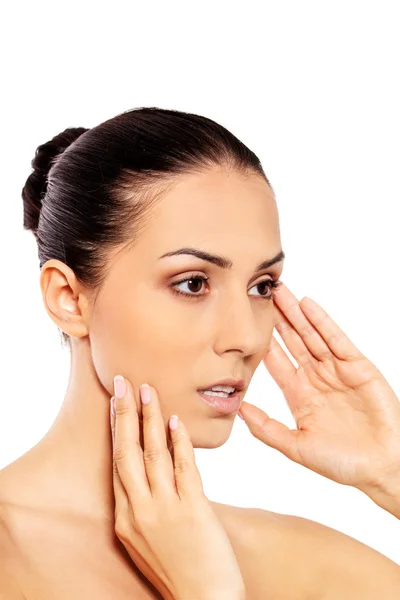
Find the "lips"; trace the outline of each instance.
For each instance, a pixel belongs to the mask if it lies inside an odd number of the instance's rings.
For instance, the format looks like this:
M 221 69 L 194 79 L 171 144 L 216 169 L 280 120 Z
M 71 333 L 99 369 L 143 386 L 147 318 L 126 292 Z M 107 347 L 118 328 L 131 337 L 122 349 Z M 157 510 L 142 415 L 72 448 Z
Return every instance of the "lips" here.
M 228 386 L 233 387 L 239 392 L 243 390 L 246 387 L 243 379 L 226 378 L 221 380 L 211 383 L 200 388 L 198 388 L 198 391 L 202 391 L 209 390 L 213 387 L 218 386 Z
M 236 391 L 230 396 L 228 398 L 224 398 L 219 396 L 211 396 L 204 394 L 201 391 L 197 391 L 202 400 L 210 406 L 216 412 L 222 414 L 233 414 L 237 412 L 240 407 L 241 403 L 241 394 Z

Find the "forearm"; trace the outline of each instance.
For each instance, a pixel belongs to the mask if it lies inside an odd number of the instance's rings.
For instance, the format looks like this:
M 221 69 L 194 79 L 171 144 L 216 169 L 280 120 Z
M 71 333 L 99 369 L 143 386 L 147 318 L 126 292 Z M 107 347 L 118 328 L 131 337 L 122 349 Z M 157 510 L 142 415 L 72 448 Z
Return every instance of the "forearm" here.
M 400 468 L 399 470 L 399 475 L 395 478 L 385 480 L 362 489 L 361 490 L 367 495 L 379 506 L 400 520 Z

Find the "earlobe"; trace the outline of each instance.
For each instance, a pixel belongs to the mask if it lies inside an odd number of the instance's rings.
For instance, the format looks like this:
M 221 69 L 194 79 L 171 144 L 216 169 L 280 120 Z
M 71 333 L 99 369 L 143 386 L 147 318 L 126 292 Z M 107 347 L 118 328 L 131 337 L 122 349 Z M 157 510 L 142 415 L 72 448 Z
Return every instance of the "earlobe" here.
M 52 259 L 44 264 L 41 270 L 40 281 L 43 303 L 48 314 L 58 328 L 72 337 L 79 338 L 88 335 L 88 331 L 86 322 L 83 316 L 82 305 L 85 301 L 82 291 L 74 273 L 69 267 L 60 261 Z

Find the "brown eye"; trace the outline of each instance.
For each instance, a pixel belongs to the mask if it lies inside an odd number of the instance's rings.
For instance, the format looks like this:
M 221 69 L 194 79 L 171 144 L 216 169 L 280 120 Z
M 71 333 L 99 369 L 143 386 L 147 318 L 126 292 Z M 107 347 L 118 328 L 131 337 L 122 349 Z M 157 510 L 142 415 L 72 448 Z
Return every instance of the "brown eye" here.
M 280 282 L 281 281 L 277 280 L 268 279 L 260 282 L 254 286 L 253 287 L 261 288 L 262 292 L 260 295 L 260 297 L 270 300 L 274 298 L 274 289 L 278 288 L 280 286 Z M 268 290 L 270 290 L 270 293 L 268 293 Z M 265 285 L 266 287 L 268 289 L 265 289 Z
M 193 276 L 180 281 L 173 284 L 172 287 L 176 293 L 187 296 L 200 296 L 204 294 L 199 293 L 202 289 L 203 284 L 208 280 L 208 277 L 198 276 Z M 178 289 L 178 285 L 179 286 L 183 284 L 187 285 L 189 292 Z
M 202 293 L 203 285 L 210 278 L 194 274 L 190 277 L 186 278 L 171 285 L 174 292 L 182 296 L 186 296 L 188 298 L 199 298 L 206 295 Z M 258 296 L 267 300 L 271 300 L 275 297 L 273 291 L 280 286 L 281 282 L 278 280 L 269 279 L 260 282 L 253 287 L 261 288 L 261 294 Z M 177 288 L 183 284 L 187 285 L 187 291 Z M 269 289 L 270 293 L 267 293 Z
M 189 291 L 194 292 L 192 293 L 197 293 L 201 291 L 202 283 L 203 280 L 199 278 L 188 279 L 187 282 Z
M 257 286 L 260 291 L 260 295 L 264 296 L 268 294 L 271 289 L 271 284 L 270 280 L 268 280 L 266 281 L 261 282 L 255 286 L 256 288 Z

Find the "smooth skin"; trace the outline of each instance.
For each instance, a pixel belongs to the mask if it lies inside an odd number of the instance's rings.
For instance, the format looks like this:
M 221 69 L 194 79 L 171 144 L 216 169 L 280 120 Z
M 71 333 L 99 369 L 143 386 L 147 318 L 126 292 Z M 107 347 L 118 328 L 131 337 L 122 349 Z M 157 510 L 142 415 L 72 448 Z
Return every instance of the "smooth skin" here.
M 171 414 L 178 414 L 189 431 L 194 448 L 218 448 L 228 441 L 237 415 L 221 416 L 199 398 L 197 390 L 226 377 L 243 378 L 248 386 L 268 347 L 273 328 L 273 302 L 260 296 L 270 294 L 266 283 L 260 289 L 259 283 L 280 278 L 284 261 L 256 272 L 256 265 L 282 251 L 276 202 L 272 191 L 261 177 L 251 174 L 242 174 L 215 167 L 204 172 L 181 176 L 164 192 L 138 236 L 108 252 L 103 264 L 107 275 L 101 289 L 96 293 L 82 285 L 68 265 L 54 259 L 47 261 L 41 269 L 40 283 L 44 307 L 56 326 L 71 336 L 71 359 L 68 385 L 57 417 L 44 437 L 11 469 L 30 492 L 29 501 L 35 508 L 79 515 L 103 526 L 114 520 L 114 500 L 111 478 L 111 442 L 109 426 L 109 402 L 113 392 L 113 377 L 119 373 L 131 382 L 138 403 L 140 384 L 147 382 L 156 389 L 160 399 L 165 427 Z M 182 247 L 193 247 L 230 258 L 233 267 L 227 269 L 190 255 L 159 257 Z M 195 288 L 180 280 L 195 276 L 209 277 Z M 12 483 L 7 481 L 11 496 Z
M 265 282 L 282 276 L 283 260 L 257 272 L 256 265 L 282 251 L 277 206 L 273 192 L 260 176 L 217 167 L 198 173 L 182 175 L 164 193 L 140 234 L 117 248 L 109 248 L 104 258 L 105 282 L 97 294 L 82 285 L 68 266 L 55 259 L 42 266 L 40 284 L 45 310 L 56 326 L 71 336 L 72 349 L 69 379 L 59 413 L 45 436 L 30 450 L 0 471 L 0 553 L 7 561 L 0 560 L 0 583 L 11 586 L 4 597 L 14 598 L 13 589 L 24 589 L 28 600 L 61 598 L 61 590 L 67 589 L 66 600 L 84 588 L 84 598 L 155 598 L 146 581 L 141 580 L 130 559 L 115 542 L 114 520 L 115 502 L 112 478 L 112 443 L 108 408 L 115 374 L 121 374 L 131 382 L 138 405 L 140 384 L 147 382 L 157 391 L 165 427 L 171 414 L 178 414 L 186 427 L 194 448 L 218 448 L 229 439 L 236 415 L 220 417 L 198 397 L 196 390 L 225 377 L 244 378 L 248 387 L 271 342 L 276 316 L 274 302 L 260 296 L 268 294 Z M 373 576 L 391 585 L 399 567 L 385 557 L 349 537 L 308 520 L 258 509 L 246 509 L 212 502 L 234 548 L 251 600 L 268 597 L 301 600 L 333 594 L 343 600 L 352 580 L 356 590 Z M 186 245 L 227 257 L 233 265 L 228 269 L 189 255 L 159 257 Z M 209 278 L 196 293 L 183 279 L 201 275 Z M 175 289 L 198 296 L 193 298 L 175 293 Z M 43 386 L 49 395 L 49 384 L 44 377 Z
M 336 482 L 355 487 L 368 495 L 378 504 L 400 519 L 400 401 L 378 368 L 359 351 L 344 332 L 318 303 L 307 297 L 299 301 L 283 283 L 275 294 L 275 327 L 299 366 L 296 368 L 273 336 L 263 362 L 282 392 L 298 428 L 291 430 L 285 425 L 271 418 L 261 409 L 244 401 L 240 410 L 252 434 L 261 441 L 278 450 L 292 460 Z
M 356 348 L 322 308 L 308 297 L 299 304 L 286 286 L 278 301 L 276 327 L 299 365 L 297 370 L 274 339 L 264 360 L 269 371 L 284 393 L 298 424 L 298 429 L 292 430 L 272 419 L 252 404 L 253 418 L 249 427 L 255 437 L 277 449 L 293 460 L 336 481 L 364 489 L 385 485 L 387 491 L 398 479 L 399 401 L 382 375 Z M 169 598 L 215 598 L 217 589 L 228 590 L 227 598 L 235 598 L 236 588 L 230 588 L 236 561 L 227 537 L 216 524 L 215 516 L 208 511 L 204 514 L 205 500 L 191 442 L 184 425 L 180 422 L 181 436 L 175 430 L 170 432 L 174 457 L 172 461 L 169 451 L 156 391 L 152 390 L 153 403 L 142 407 L 141 418 L 131 392 L 123 404 L 117 399 L 117 419 L 125 420 L 119 437 L 113 433 L 115 467 L 116 523 L 122 520 L 123 526 L 115 529 L 133 560 L 159 591 Z M 326 598 L 351 597 L 356 594 L 373 599 L 383 592 L 387 598 L 396 598 L 400 587 L 400 569 L 379 555 L 365 554 L 350 545 L 345 550 L 346 560 L 361 558 L 358 580 L 351 568 L 345 584 L 343 574 L 336 583 L 328 571 L 320 585 Z M 321 359 L 348 361 L 348 370 L 337 368 L 344 373 L 352 393 L 337 385 L 323 404 L 318 387 L 323 382 L 314 375 L 315 387 L 313 394 L 309 379 L 295 378 L 301 370 L 317 364 L 310 355 L 310 350 Z M 314 428 L 312 418 L 306 421 L 310 427 L 301 427 L 301 419 L 315 412 L 318 417 L 320 406 L 332 409 L 326 412 L 330 428 Z M 143 451 L 139 439 L 139 421 L 143 419 Z M 295 311 L 297 316 L 291 318 L 299 333 L 291 326 L 282 311 L 289 316 Z M 375 585 L 371 585 L 371 569 L 381 578 Z M 192 502 L 185 505 L 178 501 L 190 495 L 192 489 Z M 205 585 L 203 597 L 202 584 L 214 580 L 216 588 Z M 340 547 L 332 529 L 334 548 Z M 318 549 L 318 527 L 313 545 Z M 339 562 L 335 557 L 332 561 L 332 571 Z M 260 593 L 263 586 L 262 580 L 256 592 Z M 116 420 L 111 416 L 112 430 Z M 360 401 L 355 403 L 359 389 Z M 135 519 L 135 501 L 138 507 Z M 265 584 L 265 594 L 270 591 Z
M 197 468 L 193 447 L 185 425 L 175 418 L 175 429 L 169 428 L 172 454 L 168 448 L 165 428 L 157 392 L 149 385 L 140 386 L 142 410 L 139 415 L 132 387 L 123 377 L 117 375 L 119 396 L 113 396 L 111 406 L 111 426 L 113 442 L 113 482 L 115 498 L 115 531 L 133 561 L 166 600 L 245 600 L 245 585 L 231 544 L 225 530 L 204 493 L 200 474 Z M 143 448 L 139 437 L 142 430 Z

